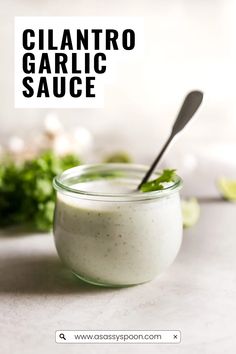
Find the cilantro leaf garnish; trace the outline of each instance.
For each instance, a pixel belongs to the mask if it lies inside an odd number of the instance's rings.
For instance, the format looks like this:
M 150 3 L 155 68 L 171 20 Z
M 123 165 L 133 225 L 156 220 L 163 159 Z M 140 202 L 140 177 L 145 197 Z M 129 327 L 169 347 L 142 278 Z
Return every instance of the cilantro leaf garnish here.
M 142 185 L 140 190 L 143 192 L 149 192 L 153 191 L 160 190 L 164 189 L 163 183 L 170 182 L 174 182 L 176 176 L 175 169 L 164 169 L 159 177 L 154 180 L 147 182 Z

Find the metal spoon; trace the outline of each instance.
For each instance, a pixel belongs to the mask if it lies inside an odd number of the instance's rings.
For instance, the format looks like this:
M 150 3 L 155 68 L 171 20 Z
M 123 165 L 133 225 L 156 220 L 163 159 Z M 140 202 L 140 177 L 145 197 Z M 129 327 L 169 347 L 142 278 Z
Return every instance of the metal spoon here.
M 164 153 L 174 137 L 184 128 L 191 119 L 199 107 L 203 99 L 203 93 L 200 91 L 192 91 L 186 96 L 178 115 L 172 128 L 171 134 L 161 150 L 159 154 L 154 161 L 145 175 L 138 187 L 138 191 L 144 183 L 147 182 L 152 173 L 162 157 Z

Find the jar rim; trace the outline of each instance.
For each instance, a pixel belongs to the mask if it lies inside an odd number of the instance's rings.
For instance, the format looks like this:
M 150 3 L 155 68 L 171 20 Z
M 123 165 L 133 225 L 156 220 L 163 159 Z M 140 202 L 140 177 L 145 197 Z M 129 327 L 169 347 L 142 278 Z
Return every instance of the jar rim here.
M 68 169 L 64 171 L 53 179 L 53 186 L 55 190 L 67 195 L 74 197 L 86 199 L 109 201 L 123 201 L 146 200 L 160 198 L 164 197 L 178 191 L 182 188 L 183 183 L 181 178 L 176 174 L 175 180 L 171 185 L 167 186 L 160 190 L 142 193 L 139 191 L 135 191 L 132 193 L 116 193 L 94 192 L 83 190 L 66 185 L 65 182 L 70 178 L 77 178 L 88 175 L 95 171 L 98 172 L 100 169 L 100 172 L 107 173 L 117 171 L 129 173 L 141 173 L 140 181 L 147 171 L 149 167 L 144 165 L 139 164 L 123 163 L 102 163 L 100 164 L 87 164 L 78 166 Z M 153 174 L 154 177 L 159 175 L 160 171 L 156 170 Z

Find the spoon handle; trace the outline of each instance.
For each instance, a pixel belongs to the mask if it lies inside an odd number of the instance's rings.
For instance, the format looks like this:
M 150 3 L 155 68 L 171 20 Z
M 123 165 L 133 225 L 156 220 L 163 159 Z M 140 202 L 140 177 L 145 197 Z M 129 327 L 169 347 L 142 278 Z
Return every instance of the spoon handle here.
M 199 91 L 191 91 L 185 98 L 178 115 L 172 128 L 171 134 L 158 155 L 152 164 L 142 180 L 138 187 L 138 190 L 140 190 L 141 186 L 148 181 L 149 178 L 162 157 L 167 148 L 172 140 L 187 124 L 191 119 L 199 107 L 202 101 L 203 97 L 203 93 Z
M 138 190 L 140 190 L 141 186 L 148 181 L 149 178 L 153 172 L 157 164 L 158 164 L 167 148 L 171 141 L 172 141 L 173 137 L 171 134 L 168 139 L 162 148 L 160 152 L 156 158 L 153 162 L 148 171 L 145 175 L 138 187 Z

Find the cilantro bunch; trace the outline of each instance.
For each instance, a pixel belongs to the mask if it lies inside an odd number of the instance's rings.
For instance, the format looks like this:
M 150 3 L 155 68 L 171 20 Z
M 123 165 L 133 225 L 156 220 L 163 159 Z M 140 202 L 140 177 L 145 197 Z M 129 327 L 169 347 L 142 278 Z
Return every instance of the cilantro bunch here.
M 53 189 L 52 182 L 53 178 L 62 171 L 80 164 L 80 160 L 75 155 L 67 155 L 63 157 L 58 157 L 51 151 L 46 151 L 38 157 L 22 164 L 18 165 L 12 161 L 6 161 L 0 165 L 0 227 L 10 226 L 18 224 L 30 224 L 35 230 L 44 231 L 51 230 L 53 217 L 55 197 L 55 193 Z

